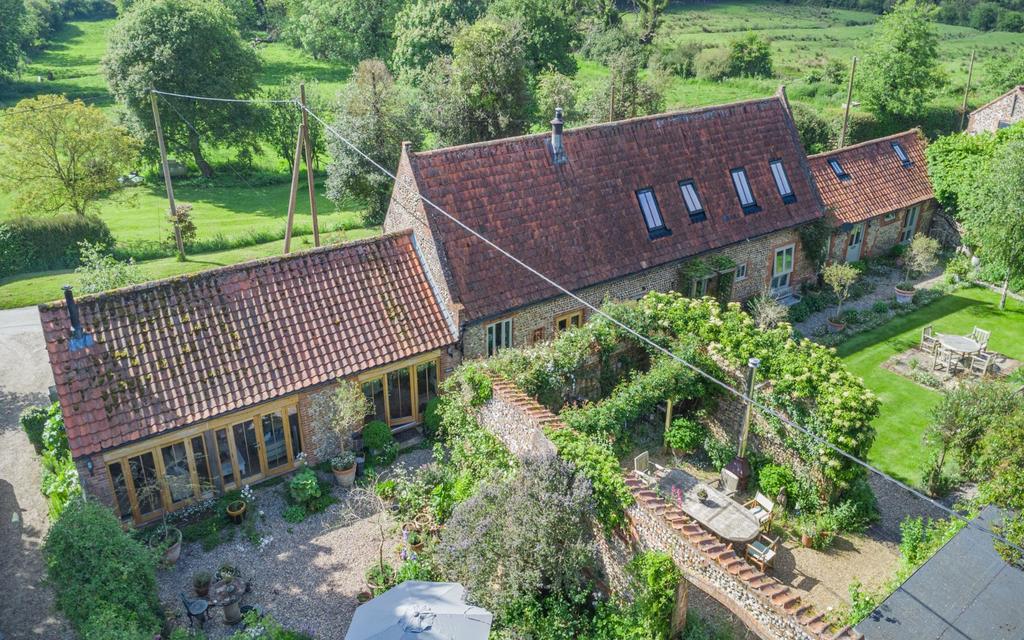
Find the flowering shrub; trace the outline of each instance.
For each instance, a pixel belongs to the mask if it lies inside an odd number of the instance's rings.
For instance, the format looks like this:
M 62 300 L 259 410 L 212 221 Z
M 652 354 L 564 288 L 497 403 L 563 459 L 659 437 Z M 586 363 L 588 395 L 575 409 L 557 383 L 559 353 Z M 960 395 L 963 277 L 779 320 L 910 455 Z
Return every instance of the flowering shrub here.
M 560 457 L 572 464 L 576 470 L 586 476 L 592 484 L 597 518 L 608 532 L 625 524 L 625 510 L 634 503 L 633 497 L 625 484 L 621 468 L 609 445 L 582 433 L 570 429 L 548 430 L 544 432 L 556 446 Z

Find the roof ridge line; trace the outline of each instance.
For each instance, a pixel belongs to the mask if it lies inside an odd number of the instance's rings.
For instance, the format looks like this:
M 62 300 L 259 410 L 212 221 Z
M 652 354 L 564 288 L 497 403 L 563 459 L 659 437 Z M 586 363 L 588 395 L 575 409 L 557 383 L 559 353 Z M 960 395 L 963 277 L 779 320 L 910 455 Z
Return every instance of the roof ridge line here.
M 855 144 L 849 145 L 834 150 L 806 156 L 809 160 L 828 156 L 843 152 L 902 137 L 912 133 L 922 133 L 921 127 L 914 127 L 905 131 L 889 135 L 860 142 Z
M 404 229 L 377 236 L 362 238 L 339 244 L 333 244 L 296 251 L 286 254 L 266 256 L 232 264 L 212 268 L 148 281 L 105 291 L 76 296 L 76 303 L 93 301 L 100 297 L 114 294 L 121 295 L 153 289 L 173 283 L 187 281 L 218 274 L 240 271 L 260 265 L 303 258 L 311 255 L 343 250 L 374 244 L 400 237 L 413 234 L 413 229 Z M 62 308 L 67 304 L 61 299 L 39 304 L 37 308 L 41 311 L 45 311 Z
M 766 103 L 783 100 L 777 93 L 766 97 L 741 100 L 719 104 L 687 108 L 607 122 L 595 123 L 566 128 L 564 136 L 587 130 L 615 127 L 634 123 L 667 119 L 682 115 L 687 115 L 757 103 Z M 410 151 L 410 158 L 423 157 L 445 153 L 486 147 L 539 138 L 543 139 L 551 134 L 547 131 L 456 145 L 421 151 Z

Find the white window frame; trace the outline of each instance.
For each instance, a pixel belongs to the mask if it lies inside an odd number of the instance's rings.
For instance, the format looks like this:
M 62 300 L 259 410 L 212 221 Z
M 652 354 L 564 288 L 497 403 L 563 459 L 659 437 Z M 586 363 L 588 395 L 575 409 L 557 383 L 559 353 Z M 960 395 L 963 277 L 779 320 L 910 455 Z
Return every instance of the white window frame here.
M 908 208 L 901 229 L 899 243 L 903 245 L 909 244 L 912 240 L 917 226 L 921 205 L 915 205 Z
M 486 326 L 487 355 L 490 356 L 496 355 L 501 349 L 512 347 L 512 318 L 505 318 Z
M 897 211 L 891 211 L 884 214 L 883 219 L 884 222 L 891 222 L 897 219 Z
M 687 209 L 691 222 L 699 222 L 706 219 L 706 213 L 701 200 L 694 180 L 690 179 L 681 181 L 679 185 L 685 205 Z
M 796 198 L 781 159 L 777 159 L 770 161 L 770 166 L 773 177 L 779 193 L 785 203 L 795 202 Z
M 737 264 L 734 274 L 734 282 L 739 282 L 745 280 L 747 277 L 747 263 Z
M 751 189 L 748 176 L 744 167 L 731 169 L 731 177 L 737 196 L 742 208 L 745 213 L 751 213 L 758 210 L 758 206 Z
M 635 192 L 644 220 L 647 229 L 649 234 L 659 237 L 664 234 L 667 230 L 653 187 L 639 189 Z
M 773 254 L 771 286 L 771 292 L 780 292 L 790 289 L 790 277 L 794 269 L 795 259 L 795 244 L 789 244 L 775 250 Z M 779 263 L 780 254 L 782 254 L 782 270 L 776 270 Z

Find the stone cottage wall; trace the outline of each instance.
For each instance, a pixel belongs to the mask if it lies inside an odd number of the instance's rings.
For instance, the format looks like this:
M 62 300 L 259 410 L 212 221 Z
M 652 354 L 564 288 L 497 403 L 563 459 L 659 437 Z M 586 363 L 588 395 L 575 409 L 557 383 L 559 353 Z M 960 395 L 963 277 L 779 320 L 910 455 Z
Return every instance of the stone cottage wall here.
M 800 593 L 752 567 L 729 545 L 725 544 L 684 515 L 679 509 L 645 487 L 631 472 L 625 479 L 637 502 L 626 512 L 630 523 L 628 534 L 619 531 L 611 536 L 595 535 L 606 584 L 614 591 L 621 593 L 626 583 L 622 568 L 636 550 L 659 550 L 670 554 L 688 583 L 708 594 L 727 608 L 760 638 L 767 640 L 818 640 L 825 638 L 852 640 L 858 637 L 851 629 L 834 630 L 823 616 L 801 602 Z M 492 397 L 478 412 L 479 421 L 520 458 L 530 455 L 553 455 L 556 449 L 543 433 L 544 428 L 562 429 L 566 428 L 556 416 L 507 381 L 494 379 Z
M 862 241 L 861 259 L 880 256 L 885 254 L 898 243 L 907 209 L 902 209 L 897 211 L 896 219 L 886 222 L 884 214 L 876 216 L 865 221 L 865 227 Z M 837 262 L 845 262 L 847 249 L 850 238 L 850 233 L 836 229 L 832 237 L 829 255 L 829 260 Z M 936 205 L 934 200 L 930 200 L 921 204 L 921 208 L 918 217 L 915 233 L 928 233 L 931 227 Z
M 982 132 L 994 132 L 999 129 L 1001 123 L 1012 124 L 1024 118 L 1024 97 L 1018 88 L 997 99 L 991 103 L 971 113 L 969 117 L 967 128 L 967 133 L 976 134 Z

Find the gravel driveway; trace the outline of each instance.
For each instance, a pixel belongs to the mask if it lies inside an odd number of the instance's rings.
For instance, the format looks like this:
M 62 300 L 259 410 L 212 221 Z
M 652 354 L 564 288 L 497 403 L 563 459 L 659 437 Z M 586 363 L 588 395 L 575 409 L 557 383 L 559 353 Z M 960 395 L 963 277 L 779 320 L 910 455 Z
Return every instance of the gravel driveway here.
M 253 581 L 252 591 L 243 598 L 242 604 L 257 605 L 287 628 L 305 632 L 320 640 L 343 640 L 357 605 L 356 595 L 365 588 L 365 573 L 378 556 L 380 536 L 377 521 L 371 516 L 339 526 L 344 509 L 344 492 L 334 489 L 341 502 L 299 524 L 289 524 L 280 516 L 286 505 L 283 498 L 284 483 L 257 491 L 257 507 L 266 514 L 259 528 L 264 539 L 259 549 L 239 534 L 233 541 L 206 552 L 196 543 L 185 546 L 180 559 L 173 568 L 157 572 L 161 600 L 177 617 L 176 624 L 188 625 L 179 596 L 182 592 L 192 598 L 192 576 L 199 571 L 215 572 L 224 563 L 232 564 Z M 386 513 L 385 559 L 395 567 L 399 563 L 400 529 Z M 222 610 L 213 608 L 205 629 L 210 638 L 223 638 L 238 630 L 224 624 Z M 432 458 L 430 450 L 420 449 L 403 454 L 396 463 L 412 468 L 428 463 Z
M 52 376 L 46 357 L 38 315 L 35 307 L 0 311 L 0 585 L 0 638 L 7 640 L 38 638 L 53 640 L 74 637 L 61 617 L 53 611 L 53 594 L 42 581 L 46 570 L 39 550 L 48 526 L 47 504 L 39 489 L 40 471 L 38 458 L 18 424 L 18 415 L 28 405 L 47 403 Z

